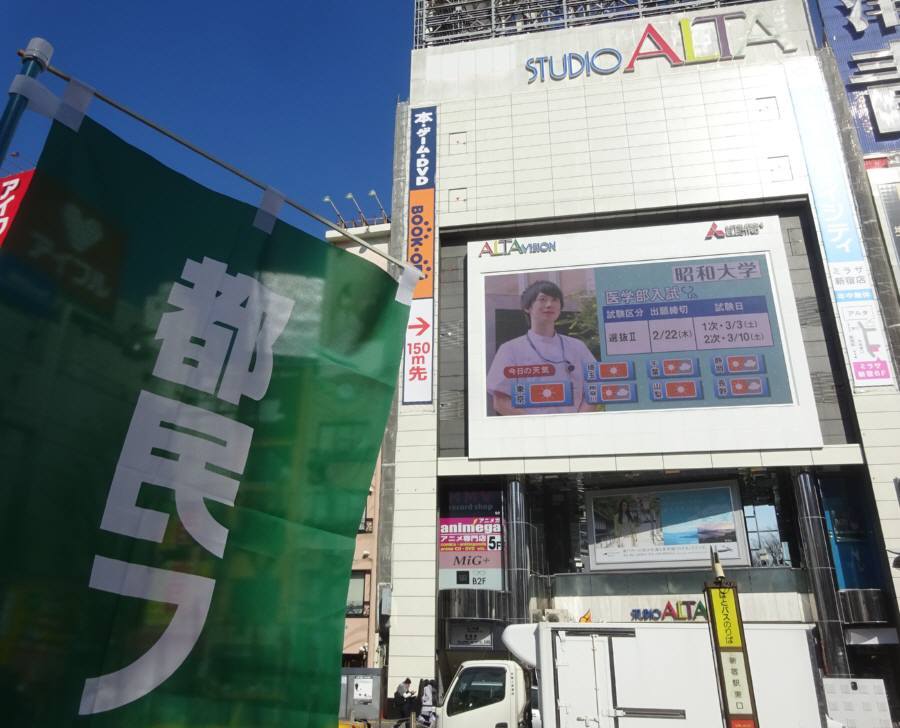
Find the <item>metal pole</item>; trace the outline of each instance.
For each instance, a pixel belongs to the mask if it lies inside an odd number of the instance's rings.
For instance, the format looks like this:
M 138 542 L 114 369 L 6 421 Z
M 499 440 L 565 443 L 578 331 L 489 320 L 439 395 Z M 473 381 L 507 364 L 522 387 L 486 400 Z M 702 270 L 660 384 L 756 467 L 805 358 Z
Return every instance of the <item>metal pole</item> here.
M 506 589 L 509 593 L 509 601 L 507 619 L 510 624 L 529 622 L 529 579 L 531 566 L 530 561 L 530 524 L 526 519 L 524 485 L 520 476 L 516 476 L 507 480 L 505 506 L 506 534 L 504 535 L 506 552 Z
M 0 120 L 0 162 L 5 160 L 19 121 L 28 104 L 27 98 L 19 94 L 10 93 L 6 107 Z M 49 66 L 53 51 L 52 45 L 47 41 L 38 37 L 31 39 L 22 55 L 22 74 L 28 77 L 35 78 Z

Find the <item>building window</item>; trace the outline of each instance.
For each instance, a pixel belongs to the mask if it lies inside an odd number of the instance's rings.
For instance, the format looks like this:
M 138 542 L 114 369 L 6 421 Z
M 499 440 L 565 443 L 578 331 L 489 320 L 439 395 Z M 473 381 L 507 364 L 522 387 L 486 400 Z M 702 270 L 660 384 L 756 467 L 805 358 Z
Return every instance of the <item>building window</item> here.
M 362 514 L 358 529 L 358 533 L 372 533 L 373 529 L 373 518 L 368 516 L 368 505 L 367 503 Z
M 777 522 L 774 505 L 767 504 L 763 505 L 744 505 L 744 513 L 747 530 L 752 566 L 791 566 L 791 560 L 787 543 L 782 541 Z
M 448 701 L 447 715 L 455 715 L 477 709 L 500 702 L 505 698 L 506 670 L 501 667 L 471 667 L 462 671 Z
M 351 617 L 368 617 L 370 608 L 368 594 L 368 572 L 351 572 L 347 598 L 346 616 Z
M 778 524 L 784 524 L 783 505 L 780 486 L 776 477 L 769 475 L 762 475 L 743 479 L 741 490 L 741 494 L 752 567 L 793 566 L 790 538 Z

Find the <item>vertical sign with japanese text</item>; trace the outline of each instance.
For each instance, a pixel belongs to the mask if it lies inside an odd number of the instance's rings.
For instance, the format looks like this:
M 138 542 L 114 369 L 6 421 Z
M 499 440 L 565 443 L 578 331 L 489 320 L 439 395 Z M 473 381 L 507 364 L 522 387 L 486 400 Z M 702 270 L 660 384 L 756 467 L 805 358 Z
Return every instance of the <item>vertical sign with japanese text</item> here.
M 84 118 L 78 133 L 54 124 L 23 205 L 0 253 L 0 333 L 5 343 L 0 394 L 0 447 L 5 468 L 0 487 L 0 699 L 4 724 L 23 726 L 215 728 L 238 725 L 331 727 L 338 710 L 344 614 L 354 540 L 394 392 L 408 307 L 396 301 L 397 282 L 379 268 L 277 221 L 270 233 L 253 226 L 256 209 L 203 188 Z
M 409 186 L 407 232 L 407 260 L 419 270 L 422 275 L 414 290 L 404 348 L 402 404 L 430 404 L 433 398 L 434 298 L 434 280 L 436 257 L 435 181 L 437 150 L 437 108 L 433 106 L 410 109 Z
M 757 715 L 737 588 L 733 583 L 716 583 L 704 587 L 709 616 L 709 623 L 716 655 L 715 665 L 719 676 L 727 728 L 757 728 Z
M 831 117 L 830 102 L 818 78 L 819 70 L 815 66 L 799 68 L 788 77 L 808 171 L 813 203 L 821 237 L 844 345 L 846 350 L 853 384 L 857 387 L 896 386 L 887 338 L 868 260 L 862 242 L 855 208 L 848 184 L 842 151 L 833 124 L 822 122 L 822 112 Z

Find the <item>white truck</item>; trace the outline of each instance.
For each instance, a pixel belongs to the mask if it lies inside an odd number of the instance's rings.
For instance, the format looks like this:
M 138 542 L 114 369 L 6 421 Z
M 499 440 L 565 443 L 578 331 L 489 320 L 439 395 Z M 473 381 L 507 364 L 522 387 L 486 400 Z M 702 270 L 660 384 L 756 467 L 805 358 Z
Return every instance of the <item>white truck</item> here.
M 542 728 L 719 728 L 725 727 L 709 627 L 704 623 L 574 624 L 545 622 L 510 626 L 503 633 L 503 643 L 516 660 L 481 660 L 462 663 L 437 710 L 437 728 L 537 728 L 538 718 Z M 759 728 L 821 728 L 841 726 L 826 717 L 810 624 L 744 624 Z M 540 711 L 533 703 L 532 692 L 539 693 Z M 537 690 L 533 690 L 531 674 L 536 674 Z

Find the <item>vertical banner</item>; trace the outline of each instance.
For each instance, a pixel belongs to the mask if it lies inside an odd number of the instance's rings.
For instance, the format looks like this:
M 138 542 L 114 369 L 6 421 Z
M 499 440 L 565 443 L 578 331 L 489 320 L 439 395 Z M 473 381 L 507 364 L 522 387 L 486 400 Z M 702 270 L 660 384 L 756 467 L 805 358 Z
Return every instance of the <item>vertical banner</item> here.
M 894 386 L 895 382 L 886 335 L 869 264 L 862 243 L 841 149 L 833 122 L 830 102 L 824 90 L 817 65 L 796 67 L 788 76 L 789 85 L 809 176 L 814 208 L 822 240 L 831 286 L 834 296 L 841 330 L 850 366 L 853 385 L 858 387 Z M 823 113 L 829 121 L 823 124 Z
M 397 283 L 379 268 L 277 221 L 270 233 L 255 227 L 256 208 L 219 195 L 177 174 L 85 117 L 78 133 L 54 123 L 26 199 L 0 253 L 0 334 L 4 342 L 0 394 L 0 554 L 0 700 L 4 726 L 207 728 L 298 725 L 333 728 L 338 713 L 343 623 L 354 540 L 392 400 L 408 308 L 396 300 Z
M 442 507 L 438 526 L 439 560 L 439 589 L 461 589 L 502 590 L 503 584 L 502 494 L 498 491 L 474 491 L 460 490 L 447 493 L 445 502 Z
M 429 404 L 433 401 L 434 297 L 434 275 L 436 268 L 435 179 L 437 151 L 437 109 L 433 106 L 410 109 L 410 156 L 407 237 L 407 260 L 423 274 L 414 291 L 404 348 L 402 404 Z
M 33 176 L 33 170 L 29 170 L 0 179 L 0 247 L 2 247 L 12 222 L 19 208 Z
M 728 582 L 705 584 L 705 593 L 709 616 L 709 622 L 716 654 L 715 661 L 720 683 L 727 728 L 757 728 L 758 722 L 745 638 L 736 585 Z

